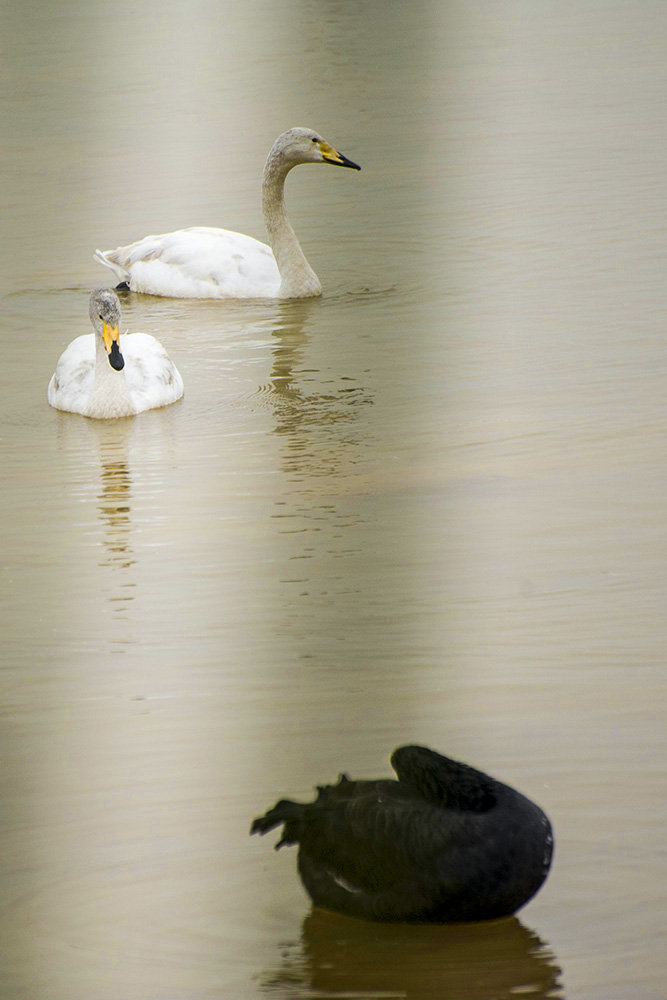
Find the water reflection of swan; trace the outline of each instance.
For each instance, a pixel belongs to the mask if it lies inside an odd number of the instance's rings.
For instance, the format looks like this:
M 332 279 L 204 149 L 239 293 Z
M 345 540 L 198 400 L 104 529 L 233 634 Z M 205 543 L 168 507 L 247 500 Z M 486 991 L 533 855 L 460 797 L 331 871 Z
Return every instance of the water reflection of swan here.
M 114 449 L 104 442 L 100 449 L 101 471 L 101 491 L 98 495 L 98 508 L 102 519 L 106 525 L 104 543 L 108 556 L 102 564 L 117 565 L 126 568 L 135 563 L 129 541 L 131 489 L 132 481 L 126 458 L 116 454 Z
M 309 342 L 308 323 L 312 302 L 292 302 L 280 304 L 272 332 L 272 367 L 267 385 L 261 389 L 264 400 L 271 403 L 275 417 L 274 432 L 284 438 L 283 467 L 287 473 L 295 473 L 301 479 L 306 471 L 311 476 L 336 475 L 349 461 L 351 452 L 362 440 L 361 432 L 355 435 L 354 426 L 359 407 L 372 403 L 368 389 L 343 370 L 335 376 L 315 370 L 307 356 Z M 344 434 L 332 433 L 332 429 L 342 424 L 346 425 Z M 327 391 L 321 391 L 324 383 Z
M 103 542 L 104 556 L 100 562 L 100 566 L 107 566 L 119 574 L 109 600 L 114 606 L 115 613 L 120 616 L 126 611 L 128 603 L 134 599 L 134 582 L 126 573 L 136 562 L 131 540 L 132 524 L 131 520 L 132 480 L 127 460 L 125 432 L 120 431 L 100 436 L 99 447 L 101 488 L 97 496 L 100 519 L 104 526 Z
M 542 940 L 515 918 L 477 924 L 442 925 L 373 924 L 315 909 L 303 921 L 301 941 L 290 945 L 281 944 L 282 964 L 277 971 L 265 974 L 261 983 L 262 992 L 268 996 L 369 997 L 405 998 L 409 1000 L 445 1000 L 450 997 L 468 1000 L 516 1000 L 517 996 L 530 996 L 532 1000 L 556 1000 L 562 996 L 559 979 L 560 971 L 551 952 Z
M 299 298 L 317 296 L 322 292 L 320 282 L 307 261 L 287 217 L 284 201 L 284 185 L 288 172 L 300 163 L 326 163 L 360 170 L 359 166 L 338 152 L 311 129 L 292 128 L 279 136 L 270 150 L 265 166 L 262 189 L 263 211 L 270 247 L 246 235 L 217 228 L 195 227 L 157 236 L 149 236 L 132 244 L 105 252 L 97 250 L 95 256 L 134 291 L 164 296 L 194 298 Z
M 62 419 L 53 412 L 53 427 L 60 462 L 66 471 L 65 480 L 68 486 L 68 509 L 72 508 L 72 527 L 76 533 L 76 543 L 63 539 L 70 565 L 66 571 L 74 575 L 80 589 L 98 606 L 101 598 L 107 605 L 107 615 L 126 621 L 138 592 L 140 576 L 136 568 L 145 564 L 146 540 L 141 526 L 149 522 L 154 527 L 161 518 L 156 513 L 155 498 L 165 491 L 174 452 L 174 429 L 181 426 L 173 407 L 153 411 L 143 419 L 102 421 Z M 115 650 L 135 642 L 127 627 L 109 632 L 108 639 Z

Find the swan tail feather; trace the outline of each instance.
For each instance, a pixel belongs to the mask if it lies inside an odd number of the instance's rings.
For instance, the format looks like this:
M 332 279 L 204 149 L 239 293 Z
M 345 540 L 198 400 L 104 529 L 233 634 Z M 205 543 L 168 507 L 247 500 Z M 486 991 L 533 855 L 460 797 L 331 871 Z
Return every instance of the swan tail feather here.
M 298 843 L 300 839 L 304 814 L 308 806 L 286 799 L 280 801 L 262 816 L 255 819 L 252 824 L 249 834 L 259 833 L 263 835 L 283 823 L 283 830 L 281 840 L 274 846 L 277 851 L 281 846 Z
M 93 255 L 96 260 L 113 271 L 120 280 L 129 284 L 129 273 L 127 269 L 112 258 L 113 251 L 109 251 L 105 252 L 97 249 Z

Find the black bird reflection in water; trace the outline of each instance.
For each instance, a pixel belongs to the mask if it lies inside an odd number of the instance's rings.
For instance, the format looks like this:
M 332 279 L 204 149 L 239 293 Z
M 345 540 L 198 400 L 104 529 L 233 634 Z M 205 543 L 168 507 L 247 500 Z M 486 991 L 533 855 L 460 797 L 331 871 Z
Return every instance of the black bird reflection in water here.
M 515 1000 L 519 997 L 529 997 L 533 1000 L 563 1000 L 559 967 L 546 943 L 514 917 L 484 923 L 448 925 L 374 924 L 314 908 L 304 921 L 300 942 L 281 944 L 282 962 L 280 968 L 263 976 L 259 987 L 266 996 L 277 998 L 388 998 L 404 998 L 408 1000 Z

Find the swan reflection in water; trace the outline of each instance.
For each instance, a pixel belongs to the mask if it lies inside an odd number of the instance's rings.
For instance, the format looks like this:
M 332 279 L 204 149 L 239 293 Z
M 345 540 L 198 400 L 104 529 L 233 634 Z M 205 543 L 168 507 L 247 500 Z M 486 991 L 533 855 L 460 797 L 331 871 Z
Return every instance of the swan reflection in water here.
M 404 998 L 408 1000 L 447 1000 L 451 998 L 470 1000 L 515 1000 L 520 995 L 536 1000 L 563 1000 L 559 968 L 546 943 L 514 917 L 482 923 L 445 925 L 372 923 L 314 908 L 304 921 L 300 941 L 286 945 L 281 942 L 282 964 L 280 968 L 263 976 L 260 987 L 265 995 L 276 998 L 343 997 Z
M 362 533 L 354 531 L 364 522 L 360 505 L 336 501 L 341 492 L 351 489 L 351 478 L 361 466 L 361 454 L 373 446 L 362 413 L 373 402 L 372 391 L 357 372 L 353 363 L 322 345 L 310 333 L 311 316 L 318 314 L 318 303 L 296 302 L 282 303 L 276 308 L 271 343 L 272 366 L 265 385 L 259 388 L 258 399 L 271 408 L 274 422 L 273 434 L 279 443 L 283 486 L 275 501 L 274 514 L 279 534 L 288 539 L 283 581 L 299 589 L 300 596 L 310 595 L 310 583 L 318 576 L 327 595 L 327 614 L 336 615 L 335 595 L 357 594 L 359 585 L 347 564 L 359 553 Z M 301 629 L 303 618 L 294 625 Z
M 358 407 L 373 403 L 369 388 L 353 373 L 354 367 L 335 354 L 332 370 L 317 369 L 308 332 L 309 316 L 313 309 L 312 301 L 280 303 L 272 333 L 272 365 L 268 386 L 261 387 L 273 405 L 276 422 L 274 432 L 284 438 L 283 466 L 288 473 L 303 474 L 305 466 L 311 475 L 333 475 L 346 468 L 361 446 L 365 447 L 364 428 L 357 426 Z
M 97 506 L 103 529 L 102 539 L 103 553 L 98 565 L 110 568 L 114 574 L 112 590 L 108 598 L 113 607 L 115 617 L 125 618 L 129 603 L 134 599 L 135 583 L 128 571 L 136 562 L 132 541 L 131 505 L 132 501 L 132 478 L 127 458 L 127 430 L 122 424 L 114 428 L 104 429 L 99 441 L 100 479 L 100 490 L 97 496 Z

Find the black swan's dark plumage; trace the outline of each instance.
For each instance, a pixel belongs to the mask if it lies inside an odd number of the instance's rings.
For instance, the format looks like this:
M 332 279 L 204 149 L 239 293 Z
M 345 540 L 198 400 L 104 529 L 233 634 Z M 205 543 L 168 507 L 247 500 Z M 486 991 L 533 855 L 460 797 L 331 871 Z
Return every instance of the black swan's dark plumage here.
M 298 865 L 301 879 L 315 905 L 354 916 L 377 920 L 453 922 L 492 919 L 513 914 L 537 892 L 548 874 L 553 846 L 551 824 L 540 808 L 517 791 L 476 770 L 417 745 L 398 748 L 390 759 L 399 780 L 351 781 L 343 774 L 336 785 L 320 786 L 315 802 L 304 804 L 284 799 L 252 824 L 250 833 L 264 833 L 282 824 L 283 834 L 277 846 L 299 843 Z

